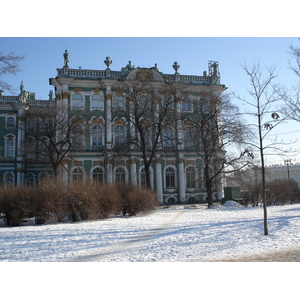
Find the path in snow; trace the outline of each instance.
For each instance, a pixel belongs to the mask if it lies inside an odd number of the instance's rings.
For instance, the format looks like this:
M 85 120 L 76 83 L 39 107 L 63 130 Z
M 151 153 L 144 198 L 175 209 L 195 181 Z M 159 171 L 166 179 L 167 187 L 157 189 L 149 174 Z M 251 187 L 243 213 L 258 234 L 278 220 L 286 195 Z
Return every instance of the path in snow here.
M 167 229 L 171 228 L 175 221 L 184 213 L 187 211 L 180 211 L 173 216 L 165 222 L 149 230 L 146 234 L 138 235 L 124 242 L 110 246 L 106 247 L 100 251 L 93 254 L 83 256 L 69 260 L 73 262 L 85 262 L 98 261 L 102 259 L 106 256 L 114 254 L 123 253 L 137 246 L 141 246 L 142 243 L 147 242 L 151 239 L 157 238 L 164 234 Z

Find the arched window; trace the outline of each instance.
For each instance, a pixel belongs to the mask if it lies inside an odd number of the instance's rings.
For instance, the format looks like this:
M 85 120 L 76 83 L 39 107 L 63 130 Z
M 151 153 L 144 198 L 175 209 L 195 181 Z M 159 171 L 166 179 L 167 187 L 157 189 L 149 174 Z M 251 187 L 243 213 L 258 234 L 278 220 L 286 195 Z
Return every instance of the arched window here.
M 101 125 L 94 125 L 92 128 L 92 145 L 101 145 L 103 144 L 102 140 L 103 134 L 103 129 Z
M 187 201 L 189 203 L 194 203 L 198 201 L 198 199 L 196 197 L 192 196 L 190 196 Z
M 15 177 L 13 172 L 9 171 L 7 172 L 6 172 L 3 174 L 4 178 L 4 183 L 6 186 L 10 186 L 13 187 L 14 185 Z
M 35 183 L 36 179 L 34 174 L 32 173 L 28 173 L 27 172 L 26 177 L 25 181 L 26 179 L 26 184 L 27 186 L 31 186 L 34 187 L 35 185 Z
M 122 168 L 118 167 L 115 172 L 115 182 L 118 183 L 125 183 L 126 181 L 125 170 Z
M 125 142 L 125 130 L 123 125 L 116 125 L 114 128 L 114 145 L 123 145 Z
M 82 146 L 83 144 L 84 137 L 83 134 L 83 126 L 78 124 L 76 125 L 75 125 L 72 131 L 73 139 L 73 145 L 76 146 Z
M 192 103 L 190 99 L 188 98 L 183 98 L 182 103 L 182 111 L 185 112 L 191 112 L 192 110 Z
M 15 117 L 9 116 L 6 118 L 6 127 L 9 128 L 14 128 L 15 126 Z
M 72 98 L 72 108 L 76 108 L 81 109 L 83 108 L 83 95 L 82 95 L 78 93 L 77 93 L 73 95 Z
M 36 150 L 36 142 L 34 138 L 32 137 L 30 137 L 26 139 L 26 141 L 25 154 L 27 159 L 33 159 L 35 158 Z
M 124 110 L 125 108 L 125 101 L 123 96 L 119 95 L 115 95 L 113 96 L 112 105 L 113 109 L 118 110 Z
M 104 176 L 103 169 L 99 167 L 98 167 L 94 169 L 92 174 L 93 178 L 94 181 L 103 183 L 104 181 Z
M 185 126 L 183 129 L 183 133 L 184 145 L 185 147 L 189 147 L 193 145 L 193 135 L 192 126 Z
M 103 95 L 98 94 L 94 94 L 93 96 L 92 94 L 91 103 L 91 108 L 97 110 L 103 110 L 104 106 L 104 104 Z
M 164 141 L 163 139 L 164 145 L 164 146 L 169 147 L 175 146 L 174 145 L 174 131 L 173 127 L 169 126 L 166 126 L 165 130 L 164 131 L 163 135 Z
M 140 185 L 144 187 L 146 186 L 146 177 L 145 168 L 142 168 L 140 174 Z
M 167 204 L 172 204 L 177 203 L 177 199 L 171 196 L 172 197 L 170 197 L 164 202 Z
M 176 187 L 175 180 L 175 172 L 173 168 L 169 167 L 168 167 L 165 172 L 165 181 L 166 187 L 167 189 L 174 188 Z
M 5 137 L 5 157 L 7 158 L 11 158 L 15 157 L 15 143 L 16 139 L 14 135 L 8 135 L 6 136 Z
M 189 188 L 194 188 L 196 187 L 195 176 L 195 171 L 194 167 L 188 167 L 186 170 L 186 187 Z
M 82 168 L 78 167 L 74 168 L 74 169 L 72 173 L 72 180 L 75 181 L 83 181 L 83 172 Z

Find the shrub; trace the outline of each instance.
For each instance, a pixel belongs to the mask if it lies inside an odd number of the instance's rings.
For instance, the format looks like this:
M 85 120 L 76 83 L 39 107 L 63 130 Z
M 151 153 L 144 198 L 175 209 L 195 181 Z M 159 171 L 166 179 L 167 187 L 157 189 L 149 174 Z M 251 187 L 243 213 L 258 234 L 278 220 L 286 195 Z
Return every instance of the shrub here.
M 77 182 L 70 185 L 68 191 L 68 206 L 71 217 L 74 222 L 76 221 L 83 220 L 97 219 L 96 191 L 96 188 L 93 182 Z
M 96 209 L 98 217 L 99 218 L 104 218 L 108 216 L 109 214 L 113 214 L 117 215 L 121 213 L 119 202 L 120 204 L 120 196 L 117 188 L 116 185 L 110 184 L 95 184 L 96 188 L 95 190 L 96 194 Z
M 47 180 L 42 182 L 37 190 L 36 189 L 37 194 L 35 198 L 36 204 L 35 208 L 36 208 L 35 214 L 42 219 L 45 218 L 49 218 L 50 216 L 54 216 L 58 222 L 63 222 L 69 212 L 68 208 L 67 197 L 68 193 L 67 192 L 67 187 L 61 179 L 53 179 Z
M 155 192 L 149 189 L 140 187 L 133 186 L 129 184 L 118 185 L 118 190 L 120 197 L 120 206 L 123 216 L 127 215 L 135 215 L 140 212 L 145 212 L 153 209 L 157 204 L 157 198 Z
M 0 197 L 0 211 L 4 214 L 4 218 L 5 222 L 8 226 L 19 226 L 23 218 L 30 217 L 31 215 L 32 188 L 24 186 L 20 187 L 13 187 L 5 186 L 1 188 Z

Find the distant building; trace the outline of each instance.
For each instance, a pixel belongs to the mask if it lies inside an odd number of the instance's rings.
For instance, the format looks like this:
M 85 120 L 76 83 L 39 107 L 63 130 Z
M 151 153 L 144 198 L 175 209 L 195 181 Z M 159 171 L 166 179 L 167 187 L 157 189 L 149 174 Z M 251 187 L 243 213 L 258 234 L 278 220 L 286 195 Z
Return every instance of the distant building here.
M 276 179 L 280 179 L 293 180 L 297 182 L 300 188 L 300 164 L 294 164 L 289 161 L 286 161 L 285 164 L 279 165 L 281 164 L 266 166 L 265 169 L 266 182 L 270 182 Z M 254 183 L 252 184 L 258 183 L 261 179 L 261 167 L 256 167 L 254 168 L 250 168 L 239 173 L 245 183 Z M 231 186 L 239 186 L 240 184 L 238 178 L 230 176 L 226 178 L 226 186 L 230 187 Z
M 120 118 L 120 112 L 125 115 L 130 113 L 125 98 L 120 97 L 116 90 L 117 84 L 121 81 L 125 82 L 140 72 L 148 73 L 155 89 L 163 89 L 165 82 L 175 82 L 188 84 L 185 95 L 180 101 L 175 103 L 173 110 L 177 114 L 185 113 L 185 120 L 175 120 L 166 127 L 166 132 L 161 138 L 164 151 L 160 151 L 155 157 L 150 167 L 151 175 L 151 187 L 156 190 L 161 204 L 174 203 L 205 202 L 206 194 L 203 178 L 203 163 L 193 148 L 186 134 L 188 118 L 194 115 L 201 100 L 200 93 L 205 92 L 213 93 L 218 96 L 225 90 L 225 86 L 220 83 L 220 76 L 217 62 L 209 62 L 208 74 L 204 71 L 203 76 L 189 75 L 182 75 L 178 73 L 179 66 L 176 61 L 173 66 L 175 74 L 166 74 L 159 71 L 156 64 L 153 68 L 136 68 L 130 63 L 119 71 L 112 71 L 109 66 L 113 63 L 108 56 L 104 62 L 107 68 L 103 70 L 89 70 L 80 68 L 76 69 L 69 68 L 69 60 L 67 50 L 64 54 L 64 67 L 57 69 L 57 76 L 50 79 L 50 83 L 55 89 L 55 95 L 50 92 L 48 101 L 35 100 L 35 94 L 24 91 L 23 85 L 19 96 L 4 96 L 1 90 L 0 99 L 0 184 L 21 185 L 25 184 L 36 185 L 45 175 L 49 175 L 52 171 L 50 166 L 41 160 L 33 160 L 28 151 L 29 143 L 35 142 L 26 132 L 26 120 L 28 107 L 38 107 L 45 108 L 50 105 L 55 105 L 59 107 L 67 107 L 69 111 L 75 110 L 82 114 L 82 128 L 85 134 L 71 149 L 66 158 L 61 174 L 66 182 L 71 182 L 75 180 L 95 180 L 101 182 L 130 182 L 135 185 L 145 186 L 145 171 L 139 151 L 135 149 L 125 157 L 116 157 L 112 155 L 116 146 L 122 147 L 126 136 L 134 134 L 132 128 L 125 118 Z M 216 199 L 221 199 L 223 187 L 221 180 L 216 183 L 214 193 Z

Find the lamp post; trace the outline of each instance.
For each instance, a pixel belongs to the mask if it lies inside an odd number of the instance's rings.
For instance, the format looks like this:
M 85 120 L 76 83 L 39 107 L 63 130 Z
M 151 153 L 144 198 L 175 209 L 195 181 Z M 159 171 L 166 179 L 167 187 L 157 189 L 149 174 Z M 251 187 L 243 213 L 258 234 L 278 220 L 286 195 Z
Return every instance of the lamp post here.
M 287 166 L 287 169 L 288 179 L 290 182 L 290 177 L 289 164 L 291 163 L 291 159 L 288 159 L 284 160 L 284 161 Z

